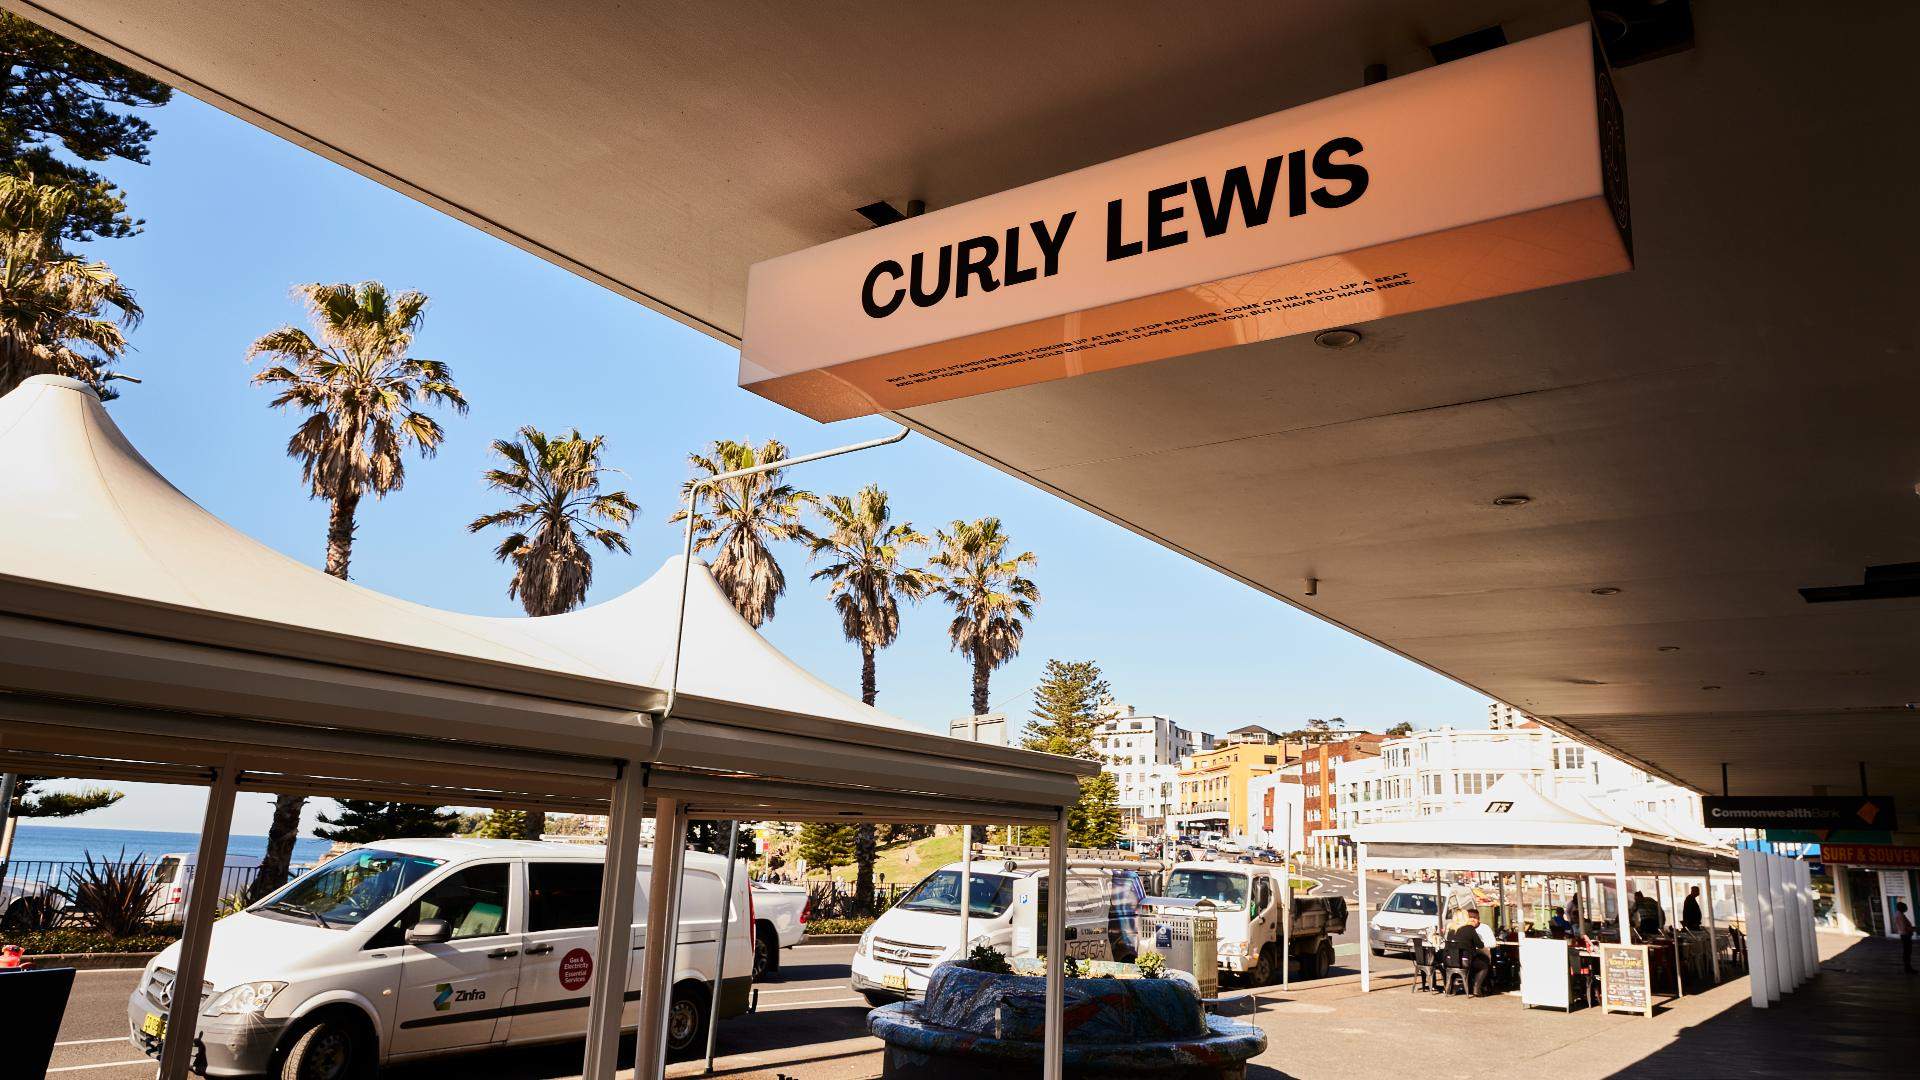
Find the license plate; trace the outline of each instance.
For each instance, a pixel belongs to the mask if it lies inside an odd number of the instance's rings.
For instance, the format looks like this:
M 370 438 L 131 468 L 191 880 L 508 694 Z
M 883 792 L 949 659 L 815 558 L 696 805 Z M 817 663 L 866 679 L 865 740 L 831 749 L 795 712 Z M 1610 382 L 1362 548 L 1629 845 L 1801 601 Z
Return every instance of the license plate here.
M 158 1038 L 164 1038 L 167 1021 L 167 1016 L 149 1013 L 145 1018 L 141 1026 L 142 1033 L 148 1036 Z
M 883 983 L 886 988 L 896 990 L 903 991 L 907 990 L 907 980 L 904 973 L 898 974 L 887 974 L 883 976 Z

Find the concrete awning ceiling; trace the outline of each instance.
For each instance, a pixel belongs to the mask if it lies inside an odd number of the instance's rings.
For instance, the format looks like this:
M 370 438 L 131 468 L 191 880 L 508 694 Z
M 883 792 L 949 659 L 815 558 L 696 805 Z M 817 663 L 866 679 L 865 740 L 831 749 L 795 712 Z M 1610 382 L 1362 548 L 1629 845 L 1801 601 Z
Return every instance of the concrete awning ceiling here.
M 211 730 L 204 714 L 256 722 L 254 741 L 298 760 L 281 785 L 316 791 L 370 766 L 360 759 L 327 761 L 313 730 L 403 741 L 442 768 L 385 765 L 372 772 L 388 788 L 455 786 L 478 775 L 496 782 L 540 759 L 501 791 L 533 803 L 561 791 L 604 799 L 609 760 L 649 762 L 661 791 L 677 785 L 698 806 L 743 799 L 756 808 L 928 816 L 971 803 L 994 816 L 1034 816 L 1073 797 L 1087 763 L 918 732 L 818 680 L 785 657 L 735 613 L 702 563 L 690 567 L 679 697 L 665 725 L 655 723 L 670 678 L 682 565 L 675 558 L 639 588 L 602 605 L 542 619 L 487 618 L 428 608 L 341 581 L 258 544 L 193 503 L 141 458 L 84 383 L 37 375 L 0 401 L 0 684 L 0 711 L 22 727 L 0 733 L 0 749 L 131 761 L 125 775 L 206 764 L 206 752 L 180 752 L 182 746 L 249 740 L 230 728 Z M 63 724 L 91 734 L 48 734 Z M 505 753 L 479 762 L 476 748 Z M 276 772 L 265 759 L 252 772 Z
M 1870 789 L 1920 806 L 1919 598 L 1807 604 L 1798 589 L 1859 583 L 1869 567 L 1920 562 L 1920 466 L 1911 437 L 1920 381 L 1909 289 L 1916 218 L 1900 126 L 1920 8 L 1869 4 L 1840 12 L 1695 0 L 1693 48 L 1618 70 L 1637 268 L 1625 275 L 1361 325 L 1362 343 L 1338 352 L 1288 338 L 917 409 L 899 418 L 953 447 L 1673 780 L 1737 794 L 1857 791 L 1863 761 Z M 9 6 L 279 134 L 729 342 L 739 338 L 748 266 L 866 228 L 855 208 L 880 200 L 943 207 L 1353 88 L 1372 62 L 1398 75 L 1430 63 L 1427 46 L 1496 23 L 1514 40 L 1587 18 L 1586 3 L 1405 0 L 1273 5 L 1237 14 L 1231 32 L 1183 32 L 1158 4 L 1008 5 L 996 13 L 891 5 L 820 12 L 772 3 L 692 8 L 141 0 L 9 0 Z

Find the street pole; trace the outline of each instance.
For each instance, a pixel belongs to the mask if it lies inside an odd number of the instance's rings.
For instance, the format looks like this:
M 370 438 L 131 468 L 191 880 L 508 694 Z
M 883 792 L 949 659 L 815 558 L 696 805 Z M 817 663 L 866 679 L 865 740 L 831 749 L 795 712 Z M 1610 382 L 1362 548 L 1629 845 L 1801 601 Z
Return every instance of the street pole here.
M 739 821 L 735 819 L 730 822 L 727 843 L 728 856 L 722 899 L 715 977 L 709 1010 L 704 1073 L 712 1073 L 722 993 L 725 982 L 725 966 L 737 857 Z M 753 927 L 749 927 L 750 940 L 755 931 Z

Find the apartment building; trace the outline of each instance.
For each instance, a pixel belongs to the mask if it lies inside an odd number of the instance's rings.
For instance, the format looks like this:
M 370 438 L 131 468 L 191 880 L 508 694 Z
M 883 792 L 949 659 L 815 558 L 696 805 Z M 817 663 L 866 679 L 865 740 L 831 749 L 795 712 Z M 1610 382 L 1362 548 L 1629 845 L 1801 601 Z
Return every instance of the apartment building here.
M 1192 752 L 1190 746 L 1211 746 L 1212 736 L 1184 728 L 1163 715 L 1139 713 L 1133 706 L 1114 706 L 1098 728 L 1095 740 L 1106 770 L 1115 775 L 1123 835 L 1140 839 L 1165 834 L 1167 817 L 1176 804 L 1176 779 L 1180 760 Z
M 1244 726 L 1218 738 L 1213 749 L 1192 755 L 1183 762 L 1177 776 L 1178 792 L 1178 812 L 1172 817 L 1170 831 L 1245 836 L 1249 832 L 1249 780 L 1276 772 L 1291 758 L 1298 757 L 1304 748 L 1301 744 L 1284 742 L 1278 734 L 1257 725 Z
M 1318 833 L 1338 829 L 1339 779 L 1350 765 L 1379 756 L 1386 736 L 1369 732 L 1360 732 L 1335 741 L 1319 743 L 1304 748 L 1297 761 L 1283 766 L 1280 774 L 1284 782 L 1301 785 L 1302 795 L 1304 847 L 1313 846 Z

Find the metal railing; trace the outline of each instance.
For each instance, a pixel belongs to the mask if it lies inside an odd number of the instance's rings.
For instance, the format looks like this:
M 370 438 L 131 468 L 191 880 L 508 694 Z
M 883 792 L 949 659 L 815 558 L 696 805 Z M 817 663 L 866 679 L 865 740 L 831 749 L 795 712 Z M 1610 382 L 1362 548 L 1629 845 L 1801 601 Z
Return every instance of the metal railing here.
M 85 919 L 69 900 L 90 871 L 85 860 L 13 860 L 0 864 L 0 928 L 25 916 L 28 907 L 38 898 L 49 898 L 60 912 L 59 925 L 70 925 Z M 157 881 L 149 912 L 155 922 L 179 921 L 194 883 L 196 866 L 174 867 L 172 880 Z M 222 866 L 218 881 L 219 897 L 244 896 L 259 873 L 259 865 Z M 124 863 L 96 860 L 91 864 L 96 872 L 105 866 L 132 866 L 132 859 Z M 150 880 L 157 867 L 150 861 L 145 861 Z

